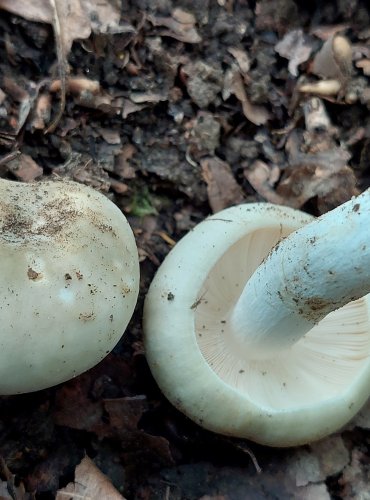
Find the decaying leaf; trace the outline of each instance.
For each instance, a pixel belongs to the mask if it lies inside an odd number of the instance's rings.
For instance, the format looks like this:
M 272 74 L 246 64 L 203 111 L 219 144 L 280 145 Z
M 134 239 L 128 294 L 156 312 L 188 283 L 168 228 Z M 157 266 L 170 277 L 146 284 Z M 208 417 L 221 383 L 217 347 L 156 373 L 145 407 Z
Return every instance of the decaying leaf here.
M 369 76 L 370 76 L 370 59 L 362 59 L 358 61 L 355 63 L 356 67 L 362 69 L 364 75 Z
M 323 25 L 315 26 L 310 30 L 310 34 L 311 34 L 324 41 L 328 40 L 330 37 L 338 33 L 343 32 L 344 32 L 350 28 L 351 27 L 347 24 L 343 23 L 341 24 L 337 24 Z
M 336 128 L 332 127 L 322 102 L 315 97 L 305 103 L 305 116 L 307 130 L 304 135 L 300 135 L 296 132 L 291 132 L 286 143 L 286 151 L 288 155 L 288 164 L 283 168 L 271 167 L 258 159 L 249 167 L 244 170 L 244 174 L 252 186 L 263 198 L 272 203 L 288 205 L 294 208 L 301 208 L 309 199 L 316 198 L 318 211 L 324 213 L 348 200 L 352 196 L 358 194 L 354 172 L 347 164 L 351 156 L 344 146 L 339 148 L 333 139 L 336 133 Z M 283 172 L 280 179 L 280 172 Z
M 56 500 L 75 500 L 79 499 L 96 500 L 108 499 L 113 500 L 124 500 L 124 498 L 114 487 L 108 478 L 99 470 L 91 459 L 86 456 L 76 468 L 75 471 L 75 479 L 73 483 L 69 483 L 65 488 L 59 489 L 56 496 Z
M 249 168 L 244 169 L 244 175 L 255 190 L 255 191 L 267 201 L 276 204 L 282 205 L 285 201 L 283 197 L 276 193 L 274 186 L 280 175 L 280 169 L 277 167 L 270 167 L 264 162 L 260 160 L 256 160 Z
M 238 64 L 240 71 L 244 77 L 249 71 L 251 63 L 250 59 L 247 53 L 242 49 L 234 47 L 229 47 L 228 52 L 234 57 Z
M 207 184 L 207 190 L 209 202 L 213 212 L 213 214 L 229 206 L 243 202 L 244 196 L 243 192 L 233 175 L 230 166 L 225 162 L 216 157 L 209 157 L 202 160 L 201 163 L 203 177 Z
M 8 170 L 19 180 L 26 182 L 30 182 L 43 175 L 43 170 L 29 155 L 25 154 L 20 154 L 14 159 L 8 162 L 7 165 Z
M 244 116 L 250 121 L 256 125 L 263 125 L 269 120 L 270 114 L 264 106 L 258 105 L 251 103 L 247 95 L 242 77 L 238 69 L 232 68 L 226 72 L 224 80 L 223 97 L 225 101 L 228 98 L 230 94 L 234 94 L 241 103 Z
M 85 77 L 69 77 L 66 83 L 66 90 L 73 94 L 79 94 L 83 92 L 87 92 L 91 93 L 95 95 L 99 93 L 100 89 L 100 84 L 98 81 L 89 79 Z M 53 80 L 50 85 L 49 90 L 52 92 L 57 92 L 61 90 L 61 80 Z
M 32 105 L 32 99 L 28 92 L 21 86 L 21 84 L 9 76 L 5 75 L 4 74 L 1 82 L 3 94 L 4 94 L 3 98 L 4 102 L 6 98 L 10 100 L 10 113 L 12 117 L 10 121 L 11 126 L 11 130 L 6 130 L 10 134 L 16 136 L 20 131 L 28 118 Z
M 323 142 L 321 150 L 306 153 L 299 150 L 293 133 L 287 143 L 287 147 L 289 154 L 288 160 L 289 166 L 285 169 L 284 176 L 276 189 L 277 193 L 284 198 L 287 205 L 299 208 L 311 198 L 317 197 L 319 212 L 323 213 L 345 202 L 352 196 L 357 195 L 356 178 L 352 169 L 346 165 L 351 156 L 346 150 L 333 144 Z
M 195 27 L 196 20 L 192 13 L 187 12 L 180 8 L 175 8 L 172 13 L 171 17 L 148 16 L 148 18 L 154 26 L 163 26 L 169 29 L 161 32 L 160 35 L 170 37 L 186 43 L 198 43 L 202 40 Z
M 316 55 L 313 61 L 312 73 L 325 78 L 337 79 L 341 81 L 350 77 L 352 70 L 352 48 L 348 39 L 342 35 L 334 34 L 325 42 L 321 49 Z
M 120 10 L 114 2 L 101 2 L 98 0 L 54 0 L 57 7 L 64 14 L 60 20 L 63 27 L 63 41 L 65 53 L 68 53 L 74 40 L 88 38 L 92 31 L 99 33 L 108 33 L 135 32 L 134 27 L 126 25 L 120 25 Z M 53 24 L 53 18 L 54 14 L 52 4 L 49 0 L 34 0 L 30 3 L 23 0 L 0 0 L 0 8 L 21 16 L 31 21 L 41 22 Z
M 313 42 L 312 38 L 304 33 L 302 29 L 297 29 L 289 32 L 284 36 L 284 38 L 275 45 L 276 52 L 281 56 L 289 60 L 288 67 L 290 73 L 294 76 L 298 76 L 298 66 L 308 60 L 311 54 L 313 47 Z

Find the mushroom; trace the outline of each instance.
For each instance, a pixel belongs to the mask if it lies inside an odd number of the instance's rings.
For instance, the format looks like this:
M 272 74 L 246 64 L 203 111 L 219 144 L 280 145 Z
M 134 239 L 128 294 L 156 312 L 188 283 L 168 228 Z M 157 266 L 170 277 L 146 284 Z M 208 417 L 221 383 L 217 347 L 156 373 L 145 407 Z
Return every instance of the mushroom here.
M 144 329 L 146 356 L 153 375 L 166 397 L 180 410 L 204 428 L 226 435 L 247 438 L 262 444 L 281 447 L 309 443 L 336 431 L 346 424 L 365 403 L 369 395 L 370 367 L 370 324 L 369 313 L 370 271 L 370 240 L 368 226 L 370 215 L 370 190 L 317 219 L 299 211 L 266 203 L 245 204 L 226 209 L 207 218 L 186 235 L 171 251 L 159 269 L 150 287 L 144 305 Z
M 132 315 L 138 297 L 139 275 L 138 256 L 134 236 L 124 215 L 108 198 L 90 188 L 71 181 L 50 181 L 26 184 L 0 179 L 0 186 L 0 311 L 1 316 L 0 339 L 0 395 L 13 394 L 34 391 L 58 384 L 79 374 L 96 364 L 108 354 L 120 339 Z

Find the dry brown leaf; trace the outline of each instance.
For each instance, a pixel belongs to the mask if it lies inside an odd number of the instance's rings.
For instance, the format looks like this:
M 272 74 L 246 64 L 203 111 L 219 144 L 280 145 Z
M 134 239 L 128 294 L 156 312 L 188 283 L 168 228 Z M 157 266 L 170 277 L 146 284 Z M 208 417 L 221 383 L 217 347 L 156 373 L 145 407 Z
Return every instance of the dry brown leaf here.
M 270 114 L 264 106 L 258 105 L 251 103 L 247 95 L 242 77 L 238 70 L 231 68 L 225 76 L 223 94 L 223 98 L 226 99 L 230 93 L 235 95 L 242 105 L 243 113 L 246 118 L 257 126 L 265 124 L 270 119 Z
M 126 120 L 127 116 L 133 113 L 138 112 L 145 108 L 144 104 L 141 105 L 133 103 L 130 99 L 123 99 L 122 104 L 122 118 Z
M 313 40 L 300 29 L 289 31 L 284 37 L 284 38 L 275 45 L 275 50 L 280 56 L 289 60 L 288 67 L 290 73 L 294 76 L 298 76 L 298 66 L 308 60 L 311 54 L 313 47 Z
M 273 187 L 277 180 L 280 173 L 279 167 L 274 167 L 270 168 L 267 164 L 260 160 L 256 160 L 250 167 L 244 170 L 244 175 L 255 191 L 267 201 L 276 204 L 284 204 L 285 199 L 276 193 Z
M 277 188 L 276 192 L 284 198 L 284 204 L 296 208 L 300 208 L 310 199 L 314 197 L 318 197 L 318 208 L 321 214 L 347 201 L 353 196 L 357 194 L 356 185 L 356 178 L 352 170 L 346 166 L 334 169 L 323 167 L 319 165 L 308 165 L 303 163 L 298 167 L 292 168 L 288 173 L 288 177 L 281 182 Z M 310 156 L 315 157 L 315 155 Z
M 55 0 L 58 10 L 62 15 L 60 21 L 64 26 L 63 33 L 63 40 L 65 53 L 68 53 L 74 40 L 79 39 L 84 39 L 90 36 L 91 31 L 98 33 L 106 33 L 135 32 L 134 27 L 126 25 L 120 25 L 120 8 L 113 2 L 94 0 Z M 21 16 L 30 21 L 43 22 L 53 25 L 53 10 L 51 0 L 34 0 L 31 2 L 25 2 L 25 0 L 0 0 L 0 8 Z
M 326 80 L 322 80 L 314 82 L 308 83 L 304 83 L 298 86 L 298 92 L 313 94 L 323 96 L 334 96 L 338 94 L 342 87 L 342 85 L 339 80 L 333 79 Z
M 347 30 L 350 26 L 347 24 L 338 24 L 336 25 L 326 25 L 316 26 L 312 29 L 310 30 L 310 34 L 311 34 L 324 41 L 328 39 L 332 36 L 339 32 L 343 32 Z
M 130 99 L 134 104 L 138 104 L 138 105 L 146 103 L 157 103 L 161 101 L 165 101 L 168 100 L 168 96 L 164 94 L 152 92 L 131 92 L 129 95 Z
M 228 51 L 235 59 L 243 76 L 247 75 L 249 71 L 251 62 L 249 57 L 247 53 L 242 49 L 234 47 L 229 47 Z
M 60 0 L 55 3 L 62 14 L 61 22 L 63 35 L 63 48 L 66 54 L 68 53 L 74 40 L 80 38 L 89 38 L 91 31 L 91 23 L 88 17 L 88 13 L 84 10 L 80 0 L 68 0 L 62 1 Z M 0 8 L 21 16 L 26 19 L 32 21 L 54 24 L 54 12 L 51 0 L 36 0 L 25 3 L 24 0 L 0 0 Z M 69 26 L 65 30 L 63 28 Z
M 66 90 L 74 94 L 78 94 L 82 92 L 88 92 L 94 94 L 98 94 L 100 90 L 100 84 L 98 81 L 89 79 L 85 77 L 69 77 L 66 82 Z M 50 85 L 49 90 L 52 92 L 56 92 L 60 91 L 61 87 L 61 80 L 53 80 Z
M 33 115 L 31 123 L 31 129 L 43 130 L 46 124 L 50 121 L 51 113 L 51 95 L 48 93 L 40 93 L 37 99 L 35 109 L 34 107 Z
M 12 78 L 6 75 L 4 75 L 2 79 L 2 90 L 12 102 L 12 118 L 9 120 L 12 128 L 9 133 L 15 136 L 20 132 L 28 117 L 33 103 L 32 99 L 28 92 L 17 82 Z
M 351 74 L 352 70 L 352 47 L 348 39 L 341 35 L 334 34 L 326 41 L 320 50 L 315 56 L 312 67 L 312 72 L 317 75 L 325 78 L 329 78 L 341 80 L 348 78 Z
M 358 61 L 355 63 L 356 67 L 362 69 L 364 75 L 369 76 L 370 76 L 370 59 L 362 59 Z
M 21 154 L 14 159 L 8 162 L 7 165 L 8 170 L 19 180 L 26 182 L 30 182 L 43 175 L 43 170 L 29 155 L 25 154 Z
M 243 202 L 244 196 L 242 189 L 236 181 L 232 173 L 230 166 L 225 162 L 216 157 L 209 157 L 201 160 L 202 174 L 204 179 L 207 184 L 207 190 L 209 202 L 213 212 L 213 214 L 229 206 Z
M 98 500 L 106 499 L 113 500 L 122 500 L 124 498 L 114 487 L 108 478 L 100 471 L 89 457 L 85 457 L 76 468 L 75 473 L 75 481 L 69 484 L 64 488 L 57 491 L 56 500 L 71 500 L 75 499 Z
M 148 16 L 149 21 L 155 26 L 163 26 L 169 29 L 160 33 L 163 36 L 167 36 L 186 43 L 198 43 L 202 40 L 198 32 L 195 27 L 195 18 L 191 13 L 187 12 L 180 8 L 177 8 L 173 10 L 171 17 Z
M 114 172 L 118 175 L 124 179 L 131 179 L 136 177 L 135 169 L 130 165 L 130 161 L 134 156 L 138 152 L 135 146 L 129 143 L 122 146 L 121 152 L 115 157 Z

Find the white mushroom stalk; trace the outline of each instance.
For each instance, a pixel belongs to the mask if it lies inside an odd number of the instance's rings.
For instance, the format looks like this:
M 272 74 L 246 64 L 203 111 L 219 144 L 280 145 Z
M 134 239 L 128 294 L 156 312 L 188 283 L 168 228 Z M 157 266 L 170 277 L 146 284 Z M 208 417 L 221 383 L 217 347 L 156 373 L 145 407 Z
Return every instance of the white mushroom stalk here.
M 231 330 L 249 358 L 267 358 L 291 346 L 295 343 L 329 313 L 370 292 L 370 234 L 367 228 L 370 218 L 370 193 L 366 192 L 296 231 L 279 244 L 275 246 L 266 259 L 249 279 L 231 313 Z
M 110 352 L 120 339 L 132 315 L 137 299 L 139 284 L 139 269 L 137 249 L 132 231 L 126 219 L 119 209 L 103 195 L 85 186 L 69 181 L 54 181 L 26 184 L 0 179 L 0 312 L 1 316 L 0 335 L 0 394 L 13 394 L 43 389 L 72 378 L 98 363 Z
M 317 220 L 297 210 L 265 203 L 246 204 L 230 208 L 211 216 L 194 228 L 171 251 L 159 269 L 150 287 L 144 306 L 144 336 L 147 358 L 153 374 L 163 392 L 174 405 L 199 424 L 215 432 L 246 438 L 272 446 L 289 446 L 311 442 L 340 429 L 359 411 L 368 398 L 370 391 L 370 235 L 368 228 L 370 217 L 370 190 Z

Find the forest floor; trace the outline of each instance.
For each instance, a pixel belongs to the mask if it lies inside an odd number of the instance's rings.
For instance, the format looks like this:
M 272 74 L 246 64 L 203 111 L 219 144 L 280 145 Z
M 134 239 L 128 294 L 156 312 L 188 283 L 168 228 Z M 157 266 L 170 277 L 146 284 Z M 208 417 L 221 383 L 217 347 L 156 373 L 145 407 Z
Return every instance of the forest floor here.
M 76 466 L 87 455 L 124 498 L 142 500 L 369 499 L 370 469 L 370 408 L 365 408 L 345 430 L 311 445 L 285 449 L 268 448 L 240 439 L 220 436 L 202 429 L 171 406 L 158 389 L 147 365 L 142 339 L 142 306 L 147 289 L 158 267 L 175 243 L 208 215 L 235 204 L 264 201 L 300 209 L 317 216 L 341 204 L 370 186 L 370 12 L 363 0 L 308 2 L 296 0 L 153 0 L 121 1 L 69 0 L 65 2 L 0 0 L 0 176 L 25 183 L 55 176 L 72 178 L 104 193 L 124 212 L 134 231 L 140 256 L 141 282 L 138 306 L 122 341 L 98 366 L 62 385 L 35 393 L 0 397 L 0 499 L 49 499 L 74 479 Z M 99 498 L 116 498 L 115 493 L 105 493 Z

